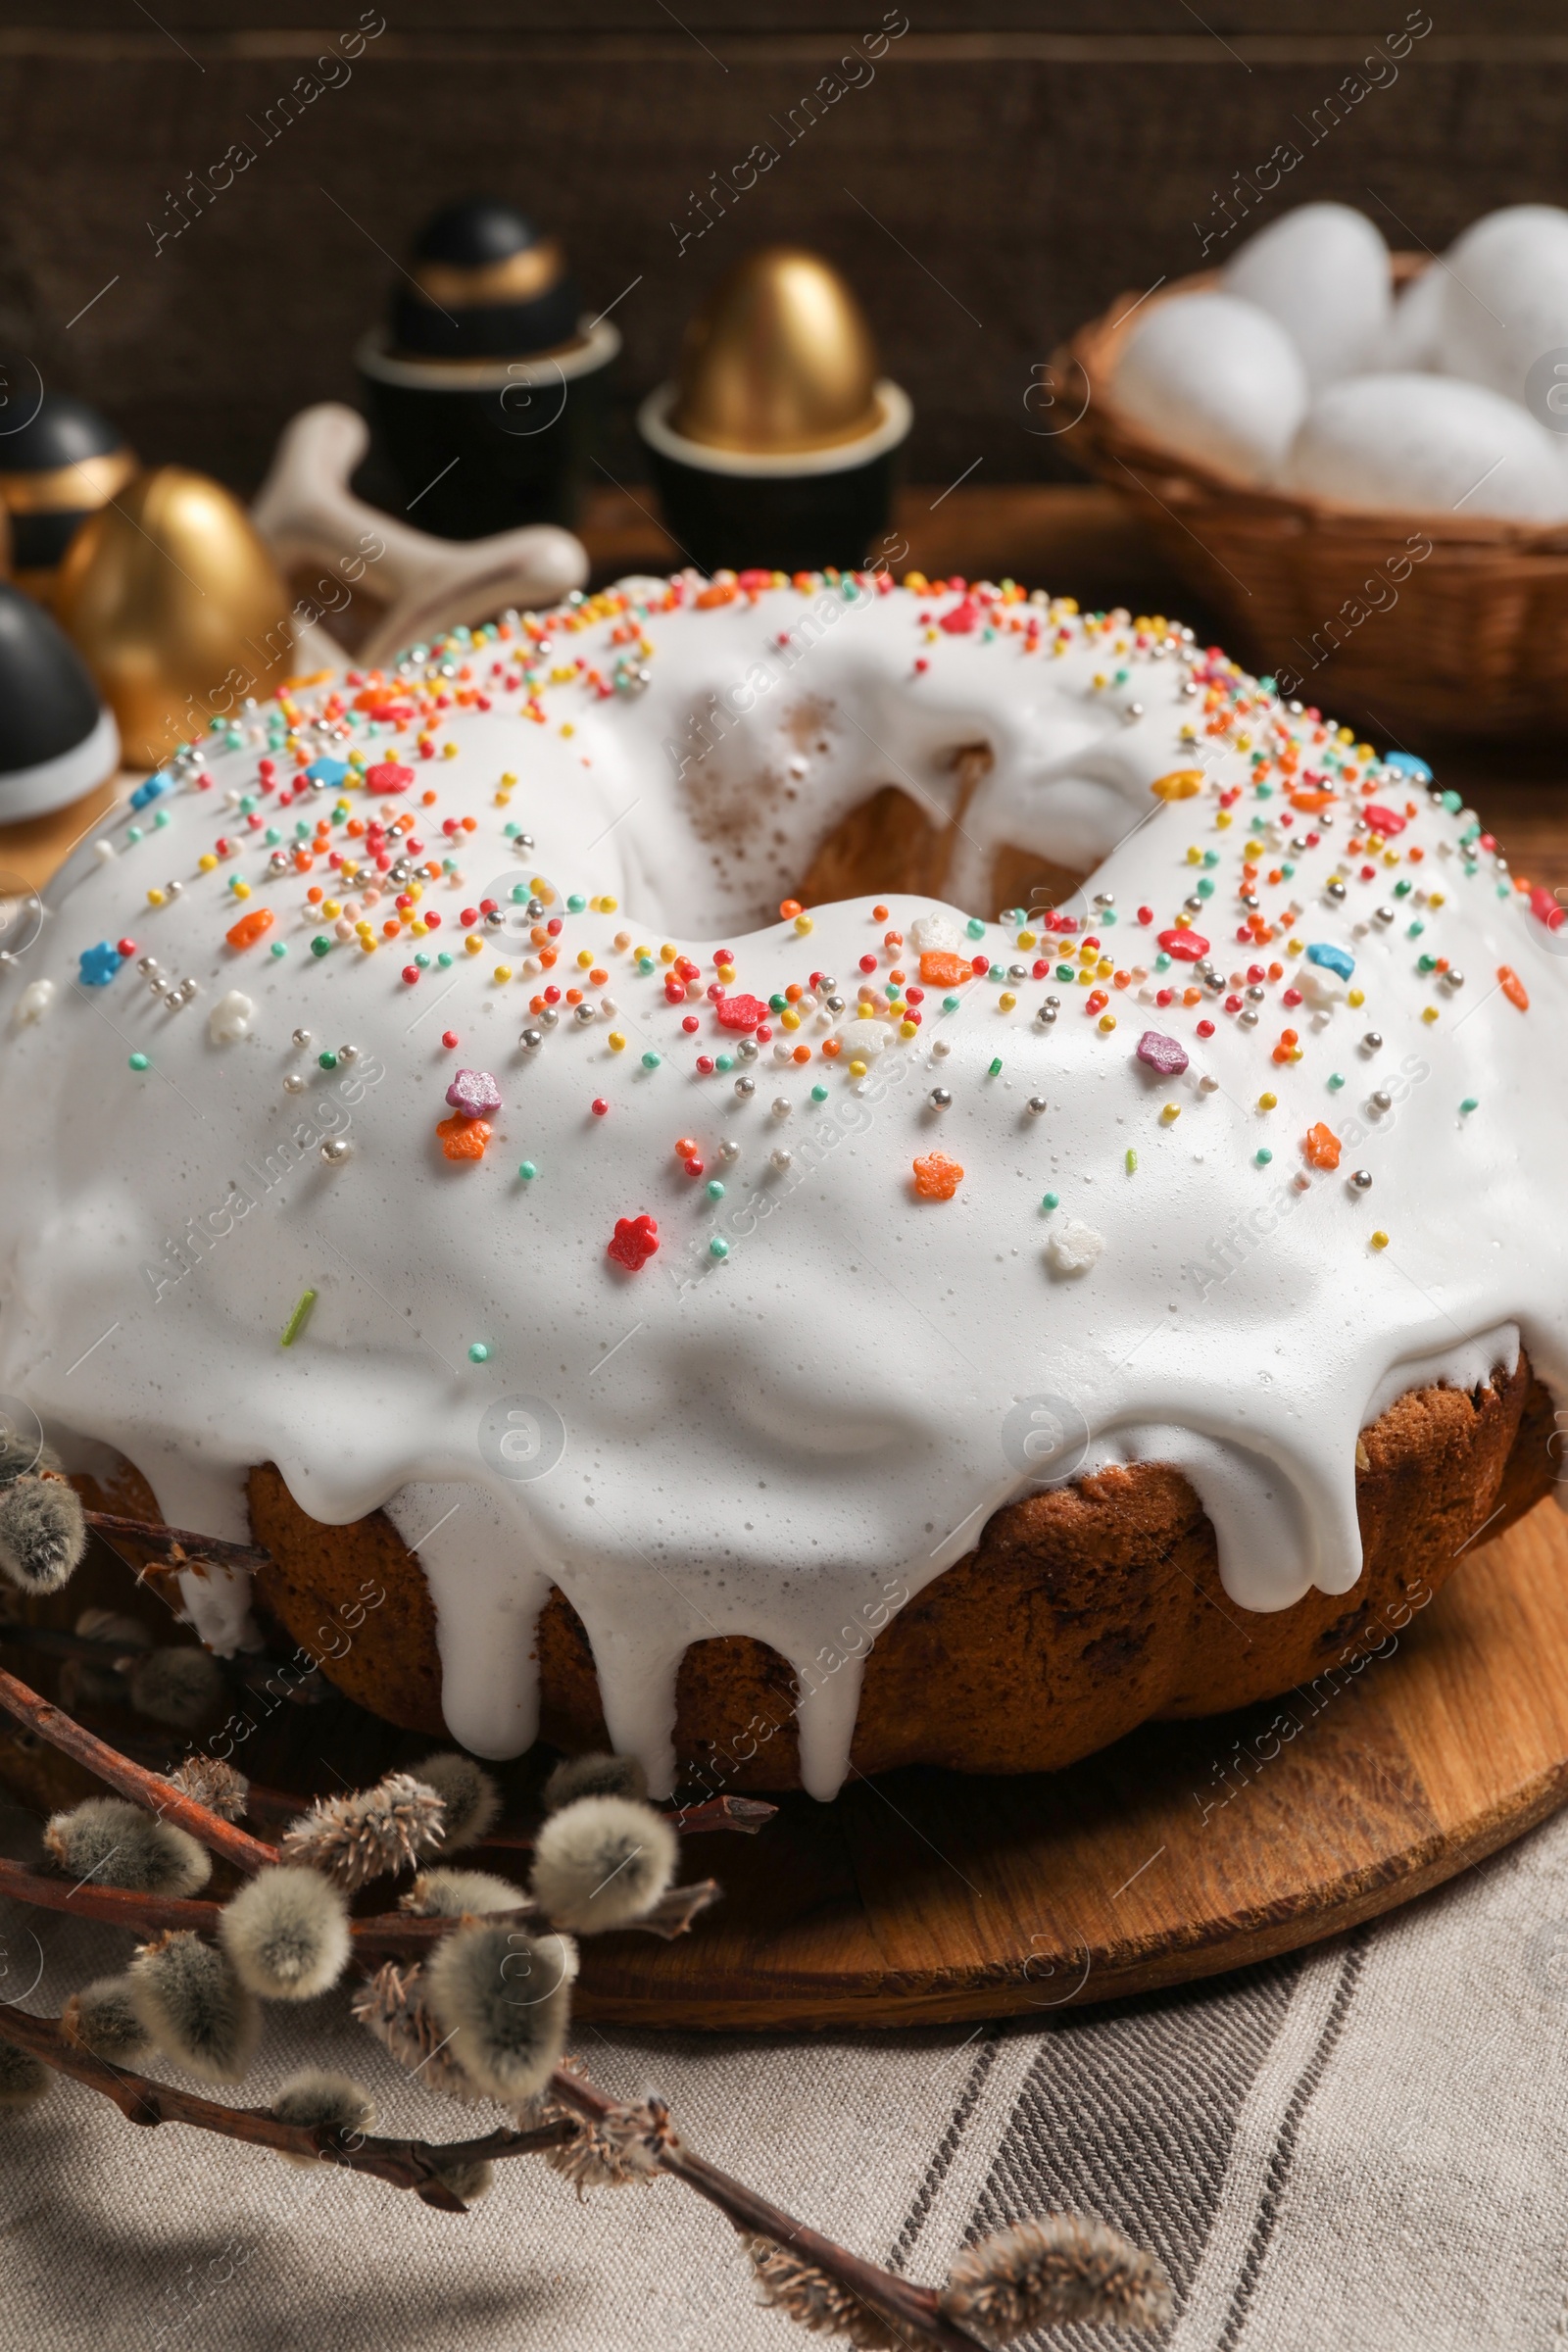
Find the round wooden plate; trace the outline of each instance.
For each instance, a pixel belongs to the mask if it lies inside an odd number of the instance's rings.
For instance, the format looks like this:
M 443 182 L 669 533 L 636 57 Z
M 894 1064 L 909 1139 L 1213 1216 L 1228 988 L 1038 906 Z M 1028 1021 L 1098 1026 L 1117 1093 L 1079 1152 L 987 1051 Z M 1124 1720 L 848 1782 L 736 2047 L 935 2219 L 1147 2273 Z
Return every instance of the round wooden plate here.
M 1313 1684 L 1237 1715 L 1153 1725 L 1060 1774 L 984 1780 L 919 1769 L 854 1784 L 830 1806 L 792 1796 L 757 1838 L 708 1838 L 687 1849 L 686 1875 L 717 1876 L 726 1898 L 669 1945 L 628 1935 L 585 1939 L 575 2010 L 584 2019 L 644 2027 L 741 2030 L 904 2026 L 1042 2013 L 1216 1973 L 1331 1936 L 1407 1901 L 1506 1843 L 1568 1800 L 1568 1522 L 1549 1498 L 1494 1543 L 1473 1550 L 1439 1598 L 1374 1654 L 1328 1670 Z

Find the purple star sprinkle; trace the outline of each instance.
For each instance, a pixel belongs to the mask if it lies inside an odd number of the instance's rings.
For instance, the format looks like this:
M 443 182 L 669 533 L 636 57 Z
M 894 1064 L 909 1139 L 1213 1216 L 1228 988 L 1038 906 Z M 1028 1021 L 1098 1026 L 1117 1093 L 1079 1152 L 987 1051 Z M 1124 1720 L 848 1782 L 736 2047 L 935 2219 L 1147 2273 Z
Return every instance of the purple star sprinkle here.
M 1189 1066 L 1189 1054 L 1177 1040 L 1153 1030 L 1146 1030 L 1140 1039 L 1136 1049 L 1137 1058 L 1161 1076 L 1174 1077 L 1184 1072 Z
M 483 1071 L 459 1069 L 446 1093 L 446 1102 L 466 1119 L 487 1118 L 501 1107 L 502 1096 L 493 1075 Z

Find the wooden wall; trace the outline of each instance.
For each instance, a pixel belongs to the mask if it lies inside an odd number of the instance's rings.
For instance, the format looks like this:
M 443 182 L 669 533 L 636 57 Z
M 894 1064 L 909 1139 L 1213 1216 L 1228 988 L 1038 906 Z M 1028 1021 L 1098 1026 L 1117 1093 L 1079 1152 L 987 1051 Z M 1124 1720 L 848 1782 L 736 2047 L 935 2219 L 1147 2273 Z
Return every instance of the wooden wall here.
M 248 489 L 259 478 L 281 421 L 305 402 L 353 394 L 352 343 L 382 306 L 394 258 L 431 206 L 472 187 L 511 195 L 565 235 L 593 310 L 612 304 L 626 340 L 609 466 L 622 479 L 640 470 L 627 420 L 639 395 L 668 369 L 684 316 L 748 244 L 785 236 L 818 246 L 850 274 L 870 313 L 887 367 L 912 393 L 919 416 L 910 470 L 924 481 L 1041 479 L 1063 466 L 1024 396 L 1059 335 L 1120 293 L 1191 270 L 1235 248 L 1215 197 L 1288 141 L 1301 154 L 1255 217 L 1324 194 L 1362 204 L 1396 242 L 1439 247 L 1476 212 L 1519 198 L 1568 200 L 1568 22 L 1558 6 L 1431 0 L 1431 17 L 1399 0 L 1077 1 L 905 1 L 910 26 L 873 64 L 858 46 L 884 23 L 884 0 L 803 0 L 800 6 L 601 0 L 509 8 L 497 0 L 383 0 L 385 28 L 346 61 L 361 0 L 314 0 L 315 25 L 298 30 L 299 0 L 172 0 L 149 14 L 122 0 L 0 6 L 0 342 L 113 413 L 147 459 L 182 458 Z M 704 234 L 690 198 L 765 140 L 779 161 Z M 256 159 L 178 235 L 170 196 L 239 141 Z M 789 115 L 833 73 L 859 77 L 788 144 Z M 303 75 L 336 78 L 268 140 L 267 116 Z M 1432 25 L 1396 57 L 1405 24 Z M 1360 97 L 1325 113 L 1354 75 Z

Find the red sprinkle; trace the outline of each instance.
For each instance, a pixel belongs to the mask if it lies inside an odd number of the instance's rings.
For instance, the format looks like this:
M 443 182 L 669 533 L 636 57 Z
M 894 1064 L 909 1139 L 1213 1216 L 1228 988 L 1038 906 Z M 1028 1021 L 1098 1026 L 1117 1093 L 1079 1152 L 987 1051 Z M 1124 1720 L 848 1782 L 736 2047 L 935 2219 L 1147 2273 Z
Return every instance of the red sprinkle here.
M 455 1050 L 460 1042 L 458 1033 L 449 1030 L 443 1032 L 442 1043 L 449 1050 Z
M 388 760 L 378 763 L 366 770 L 366 783 L 368 790 L 377 795 L 393 795 L 404 791 L 415 781 L 415 770 Z
M 1214 1034 L 1215 1024 L 1210 1020 L 1204 1018 L 1197 1023 L 1197 1034 L 1201 1038 L 1207 1039 Z
M 659 1248 L 657 1221 L 645 1212 L 633 1218 L 617 1219 L 612 1237 L 607 1245 L 607 1253 L 630 1273 L 639 1272 Z
M 725 1029 L 749 1032 L 754 1031 L 765 1020 L 768 1008 L 764 1003 L 752 995 L 726 996 L 714 1005 L 719 1025 Z
M 1159 947 L 1176 961 L 1196 962 L 1208 952 L 1210 942 L 1191 928 L 1174 928 L 1157 934 Z
M 608 1114 L 610 1106 L 608 1101 L 602 1098 L 595 1098 L 591 1104 L 591 1110 L 596 1117 L 602 1117 Z
M 1406 820 L 1396 812 L 1381 805 L 1367 805 L 1362 811 L 1362 819 L 1366 824 L 1385 836 L 1396 835 L 1404 829 Z M 1484 842 L 1483 847 L 1492 846 Z

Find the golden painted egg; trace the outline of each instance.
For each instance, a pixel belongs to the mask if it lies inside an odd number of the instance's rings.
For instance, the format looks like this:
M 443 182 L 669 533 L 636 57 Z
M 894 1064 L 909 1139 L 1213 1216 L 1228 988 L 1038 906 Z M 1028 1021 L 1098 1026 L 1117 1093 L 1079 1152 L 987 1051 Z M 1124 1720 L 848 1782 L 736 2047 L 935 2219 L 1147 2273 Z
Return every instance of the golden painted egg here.
M 55 593 L 60 620 L 82 653 L 119 723 L 127 762 L 155 766 L 178 745 L 204 735 L 213 716 L 230 716 L 251 694 L 265 700 L 290 672 L 294 662 L 287 590 L 270 556 L 239 503 L 216 481 L 181 467 L 166 466 L 140 475 L 83 525 L 68 551 Z
M 883 419 L 876 394 L 877 359 L 867 322 L 848 283 L 827 263 L 805 249 L 776 245 L 750 254 L 724 278 L 687 327 L 670 425 L 691 441 L 725 450 L 784 454 L 833 448 L 873 430 Z

